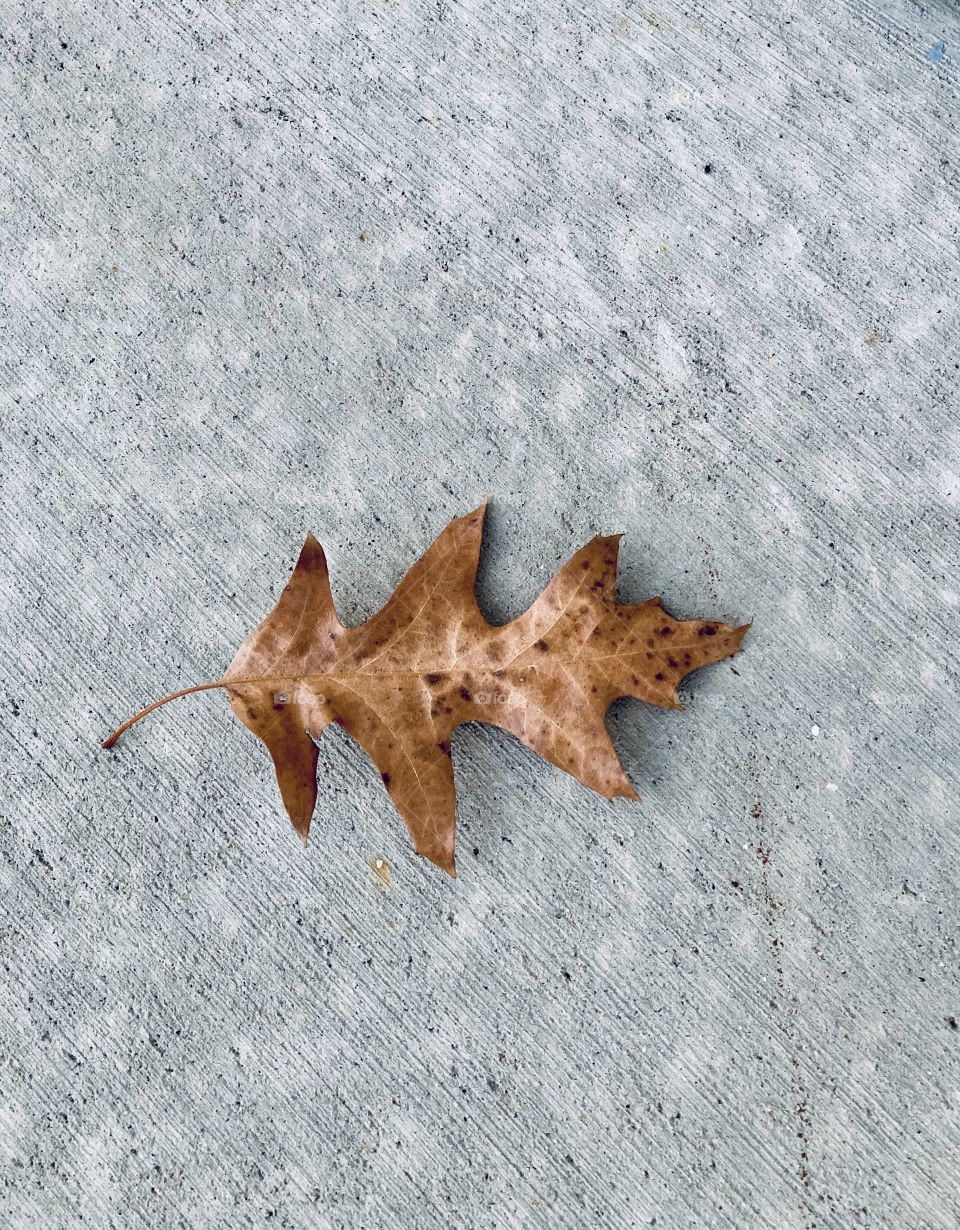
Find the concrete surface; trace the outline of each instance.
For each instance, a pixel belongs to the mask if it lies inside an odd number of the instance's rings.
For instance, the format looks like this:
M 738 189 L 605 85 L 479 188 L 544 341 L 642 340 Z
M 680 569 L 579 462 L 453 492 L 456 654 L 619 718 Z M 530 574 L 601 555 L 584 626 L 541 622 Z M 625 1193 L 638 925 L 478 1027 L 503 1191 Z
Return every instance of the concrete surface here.
M 960 1223 L 960 987 L 957 945 L 958 164 L 960 20 L 954 4 L 550 5 L 373 4 L 7 3 L 2 22 L 3 757 L 0 1225 L 14 1227 L 954 1227 Z M 454 883 L 416 858 L 372 768 L 339 732 L 323 741 L 320 815 L 307 853 L 286 824 L 265 755 L 216 694 L 196 695 L 152 717 L 111 756 L 98 740 L 148 698 L 217 675 L 278 594 L 308 528 L 327 545 L 343 617 L 365 619 L 445 522 L 492 497 L 479 595 L 490 618 L 507 619 L 591 533 L 624 531 L 622 597 L 660 595 L 676 615 L 756 619 L 747 654 L 692 680 L 682 714 L 620 704 L 610 726 L 644 804 L 604 803 L 497 731 L 471 727 L 456 736 L 461 878 Z M 379 857 L 392 867 L 389 890 L 369 866 Z

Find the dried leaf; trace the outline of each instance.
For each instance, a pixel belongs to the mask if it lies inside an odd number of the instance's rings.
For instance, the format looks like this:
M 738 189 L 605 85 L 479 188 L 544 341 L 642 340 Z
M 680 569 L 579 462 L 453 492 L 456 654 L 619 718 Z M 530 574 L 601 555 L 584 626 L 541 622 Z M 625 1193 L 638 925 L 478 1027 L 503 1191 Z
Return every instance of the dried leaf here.
M 749 625 L 736 628 L 714 621 L 677 621 L 663 610 L 658 597 L 636 605 L 619 605 L 615 596 L 619 537 L 595 537 L 566 563 L 525 613 L 504 626 L 489 625 L 477 606 L 474 587 L 486 505 L 451 523 L 408 573 L 384 607 L 361 627 L 344 628 L 334 609 L 325 557 L 319 542 L 309 534 L 294 571 L 273 612 L 246 638 L 221 680 L 182 690 L 153 704 L 120 727 L 103 745 L 109 747 L 140 717 L 180 694 L 225 686 L 235 713 L 266 745 L 272 756 L 283 801 L 296 831 L 306 841 L 317 798 L 318 739 L 327 725 L 336 721 L 358 742 L 377 766 L 389 796 L 410 831 L 417 851 L 454 876 L 455 794 L 451 752 L 452 730 L 463 721 L 481 721 L 499 726 L 603 796 L 639 797 L 625 776 L 605 726 L 604 715 L 612 700 L 625 695 L 662 707 L 680 708 L 677 685 L 688 672 L 735 654 Z

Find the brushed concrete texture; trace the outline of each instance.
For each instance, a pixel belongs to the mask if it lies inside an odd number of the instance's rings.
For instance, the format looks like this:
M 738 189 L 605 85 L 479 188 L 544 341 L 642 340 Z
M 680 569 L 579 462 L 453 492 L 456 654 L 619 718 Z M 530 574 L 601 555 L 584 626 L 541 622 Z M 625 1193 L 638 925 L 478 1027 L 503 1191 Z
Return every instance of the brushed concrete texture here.
M 960 1222 L 957 681 L 959 16 L 953 3 L 507 3 L 256 4 L 2 3 L 3 752 L 0 1223 L 6 1227 L 755 1227 L 956 1227 Z M 490 619 L 511 618 L 592 533 L 623 531 L 622 600 L 660 594 L 675 615 L 756 620 L 743 656 L 693 677 L 680 714 L 621 701 L 609 725 L 644 805 L 602 801 L 498 731 L 473 725 L 456 734 L 460 878 L 455 883 L 416 857 L 372 767 L 339 730 L 323 738 L 319 812 L 307 852 L 285 822 L 267 757 L 217 693 L 192 696 L 151 717 L 109 755 L 98 741 L 147 699 L 219 675 L 243 636 L 271 608 L 309 528 L 327 545 L 342 617 L 366 619 L 444 523 L 492 497 L 478 593 Z M 391 865 L 388 889 L 369 862 Z

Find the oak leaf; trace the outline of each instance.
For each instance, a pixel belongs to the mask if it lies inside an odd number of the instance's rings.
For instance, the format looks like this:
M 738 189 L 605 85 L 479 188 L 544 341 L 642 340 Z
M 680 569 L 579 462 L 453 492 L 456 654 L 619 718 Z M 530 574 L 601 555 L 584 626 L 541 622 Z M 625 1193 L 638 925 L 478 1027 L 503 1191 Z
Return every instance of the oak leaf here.
M 626 695 L 661 707 L 680 708 L 677 685 L 688 672 L 735 654 L 747 629 L 709 620 L 678 621 L 664 611 L 658 597 L 636 605 L 619 605 L 615 594 L 619 536 L 596 536 L 564 565 L 526 612 L 502 627 L 489 624 L 478 609 L 474 588 L 486 505 L 452 522 L 407 574 L 383 608 L 360 627 L 346 628 L 336 615 L 323 548 L 309 534 L 292 575 L 273 611 L 243 642 L 221 680 L 177 691 L 136 714 L 103 743 L 108 748 L 140 717 L 179 695 L 225 687 L 236 715 L 269 748 L 283 801 L 295 829 L 305 844 L 317 800 L 318 739 L 325 727 L 336 721 L 362 746 L 379 770 L 388 795 L 410 831 L 416 851 L 455 876 L 455 793 L 451 751 L 452 732 L 461 722 L 478 721 L 497 725 L 604 797 L 639 798 L 626 777 L 605 726 L 605 712 L 614 699 Z

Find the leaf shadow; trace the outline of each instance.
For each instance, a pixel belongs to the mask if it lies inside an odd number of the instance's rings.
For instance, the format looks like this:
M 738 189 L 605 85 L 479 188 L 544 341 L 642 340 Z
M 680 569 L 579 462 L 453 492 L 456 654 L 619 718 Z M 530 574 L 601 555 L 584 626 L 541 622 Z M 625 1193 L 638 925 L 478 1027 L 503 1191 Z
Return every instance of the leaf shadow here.
M 667 728 L 663 724 L 676 719 L 679 715 L 676 710 L 660 709 L 629 697 L 620 697 L 612 702 L 605 714 L 606 727 L 628 778 L 644 801 L 652 789 L 668 772 L 673 752 L 669 745 Z

